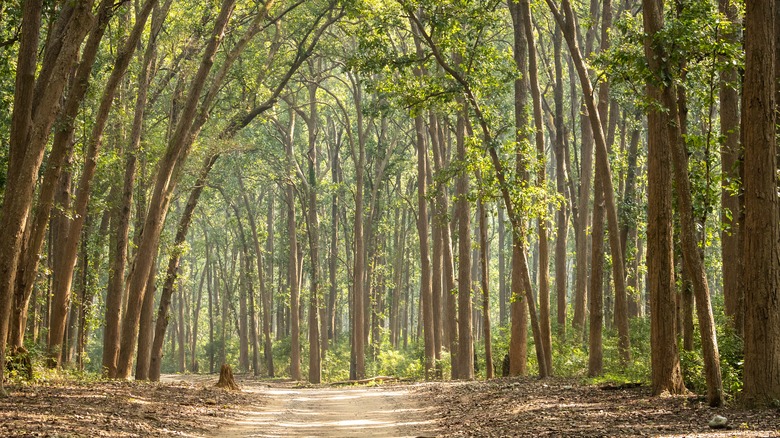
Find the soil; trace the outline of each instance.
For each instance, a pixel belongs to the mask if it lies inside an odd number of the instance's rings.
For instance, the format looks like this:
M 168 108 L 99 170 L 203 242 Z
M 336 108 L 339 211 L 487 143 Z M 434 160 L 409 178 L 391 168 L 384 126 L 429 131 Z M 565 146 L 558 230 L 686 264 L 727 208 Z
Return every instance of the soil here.
M 10 387 L 10 397 L 0 399 L 0 436 L 17 437 L 55 436 L 76 437 L 123 437 L 176 436 L 229 437 L 314 436 L 337 437 L 376 436 L 474 436 L 591 437 L 606 436 L 725 437 L 737 436 L 780 437 L 780 410 L 747 411 L 734 406 L 710 409 L 701 398 L 693 396 L 651 397 L 645 387 L 597 387 L 566 379 L 497 379 L 486 382 L 446 382 L 341 386 L 302 386 L 291 382 L 258 380 L 236 375 L 241 392 L 213 388 L 218 376 L 165 376 L 162 383 L 112 381 L 66 382 Z M 729 419 L 728 429 L 714 430 L 707 425 L 715 413 Z
M 686 437 L 780 437 L 780 409 L 750 411 L 734 406 L 711 408 L 707 406 L 704 399 L 696 396 L 652 397 L 648 388 L 629 384 L 634 387 L 584 385 L 575 380 L 557 378 L 541 380 L 530 378 L 496 379 L 488 382 L 432 383 L 420 387 L 421 396 L 437 407 L 435 415 L 442 420 L 442 435 L 450 436 L 608 437 L 619 436 Z M 715 414 L 728 418 L 727 428 L 720 430 L 711 429 L 708 424 Z

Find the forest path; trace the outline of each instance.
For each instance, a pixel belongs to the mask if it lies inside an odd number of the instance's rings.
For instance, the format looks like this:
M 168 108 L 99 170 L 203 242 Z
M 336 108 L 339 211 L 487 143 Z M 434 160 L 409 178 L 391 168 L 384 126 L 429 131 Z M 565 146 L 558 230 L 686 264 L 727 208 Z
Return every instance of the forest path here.
M 244 381 L 242 389 L 258 395 L 259 408 L 240 413 L 238 421 L 231 426 L 216 431 L 214 436 L 234 438 L 241 437 L 303 437 L 307 436 L 326 437 L 371 437 L 436 436 L 437 424 L 430 411 L 432 407 L 423 405 L 413 393 L 413 387 L 408 385 L 344 387 L 298 387 L 289 382 L 252 382 Z

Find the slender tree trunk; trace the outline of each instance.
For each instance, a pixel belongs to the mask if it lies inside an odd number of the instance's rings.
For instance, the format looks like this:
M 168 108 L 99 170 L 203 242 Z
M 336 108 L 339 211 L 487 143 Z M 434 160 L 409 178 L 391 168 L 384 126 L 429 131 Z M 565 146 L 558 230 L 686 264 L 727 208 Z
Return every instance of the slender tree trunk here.
M 319 239 L 319 224 L 317 199 L 318 183 L 318 167 L 317 129 L 318 119 L 316 93 L 318 86 L 317 82 L 313 80 L 309 86 L 309 113 L 307 123 L 309 146 L 307 155 L 308 169 L 308 201 L 307 224 L 310 252 L 311 272 L 309 304 L 309 383 L 321 383 L 321 363 L 322 353 L 320 345 L 319 304 L 320 284 Z
M 505 213 L 503 208 L 499 204 L 498 209 L 497 225 L 498 231 L 498 254 L 499 288 L 499 326 L 506 326 L 508 318 L 507 319 L 508 298 L 506 276 L 506 236 Z
M 490 301 L 488 264 L 487 249 L 488 245 L 487 234 L 487 224 L 485 208 L 481 196 L 478 199 L 478 208 L 480 233 L 480 245 L 479 243 L 481 278 L 482 300 L 483 332 L 485 349 L 485 364 L 486 378 L 490 379 L 494 377 L 494 372 L 492 356 L 490 313 Z
M 68 304 L 73 273 L 77 257 L 78 244 L 86 215 L 91 191 L 92 180 L 97 169 L 97 161 L 102 142 L 102 137 L 114 99 L 115 94 L 128 67 L 145 26 L 146 21 L 157 0 L 146 0 L 128 39 L 124 43 L 116 58 L 111 74 L 104 89 L 87 146 L 86 161 L 82 171 L 74 203 L 74 213 L 64 245 L 65 256 L 55 268 L 60 279 L 55 285 L 53 292 L 53 311 L 51 317 L 48 345 L 51 364 L 58 365 L 60 358 L 58 346 L 63 342 L 65 319 L 65 310 Z
M 186 354 L 185 331 L 185 323 L 184 319 L 185 311 L 185 304 L 186 298 L 183 289 L 183 285 L 181 280 L 179 277 L 179 286 L 177 289 L 177 306 L 176 306 L 178 314 L 176 319 L 177 325 L 177 335 L 178 345 L 177 356 L 178 372 L 183 373 L 186 369 Z
M 341 193 L 337 190 L 333 195 L 331 206 L 331 232 L 328 259 L 329 281 L 329 294 L 327 306 L 327 332 L 323 333 L 324 346 L 328 346 L 328 340 L 336 341 L 336 315 L 338 291 L 337 276 L 338 246 L 339 208 L 341 197 Z M 332 184 L 337 185 L 341 182 L 340 169 L 340 158 L 339 154 L 340 138 L 336 143 L 330 157 L 331 161 L 331 172 Z
M 298 272 L 298 256 L 297 227 L 295 208 L 295 189 L 292 183 L 288 182 L 286 186 L 287 219 L 289 246 L 288 273 L 290 281 L 290 309 L 291 351 L 290 378 L 297 381 L 302 379 L 301 371 L 300 322 L 300 286 Z M 288 137 L 286 142 L 287 164 L 289 172 L 294 168 L 294 154 L 293 135 L 295 124 L 295 113 L 291 110 L 289 111 L 290 123 Z
M 216 295 L 218 288 L 215 283 L 216 279 L 214 272 L 214 265 L 211 254 L 211 248 L 209 244 L 208 231 L 204 226 L 204 239 L 206 250 L 207 288 L 208 299 L 209 343 L 208 351 L 209 361 L 209 373 L 214 373 L 215 333 L 215 328 L 216 314 L 215 309 L 217 305 Z
M 474 379 L 474 350 L 473 343 L 471 290 L 472 286 L 471 269 L 471 253 L 470 208 L 467 195 L 469 190 L 469 177 L 465 170 L 460 172 L 456 178 L 456 197 L 455 214 L 457 218 L 458 226 L 458 330 L 459 347 L 458 356 L 459 378 L 469 380 Z M 457 160 L 466 161 L 466 120 L 462 111 L 458 113 L 456 130 Z
M 234 7 L 236 0 L 224 0 L 214 26 L 211 39 L 205 50 L 199 69 L 189 87 L 190 93 L 182 110 L 182 114 L 174 134 L 169 142 L 164 155 L 160 161 L 155 184 L 143 228 L 144 232 L 138 250 L 138 257 L 128 280 L 129 286 L 128 309 L 123 321 L 123 335 L 120 344 L 117 377 L 124 378 L 129 376 L 140 316 L 138 310 L 145 294 L 144 281 L 151 269 L 150 255 L 157 246 L 167 210 L 171 193 L 175 187 L 177 178 L 173 178 L 174 171 L 182 160 L 187 156 L 191 145 L 190 132 L 200 96 L 204 86 Z
M 135 380 L 148 380 L 153 338 L 153 313 L 155 298 L 156 287 L 157 263 L 157 256 L 156 254 L 152 262 L 153 268 L 149 274 L 146 285 L 148 293 L 146 294 L 142 303 L 141 316 L 139 322 L 138 343 Z
M 565 139 L 563 93 L 561 54 L 562 39 L 561 30 L 556 27 L 553 41 L 554 49 L 555 82 L 554 95 L 555 114 L 554 118 L 555 132 L 555 142 L 554 151 L 556 163 L 556 189 L 564 201 L 556 213 L 556 224 L 557 230 L 555 256 L 555 282 L 557 302 L 557 313 L 558 335 L 559 339 L 565 339 L 567 307 L 567 275 L 566 264 L 568 229 L 569 211 L 569 193 L 566 187 L 566 181 L 568 177 L 565 162 Z
M 640 315 L 642 293 L 638 288 L 638 260 L 641 255 L 637 243 L 637 224 L 635 211 L 638 203 L 636 185 L 637 162 L 640 133 L 639 129 L 633 129 L 631 136 L 627 157 L 627 169 L 624 193 L 624 211 L 622 216 L 625 220 L 621 232 L 621 242 L 623 246 L 623 252 L 626 256 L 627 268 L 627 306 L 630 317 L 636 317 Z M 630 248 L 628 242 L 632 243 Z
M 513 234 L 512 288 L 514 296 L 513 300 L 517 305 L 513 305 L 512 316 L 513 320 L 510 344 L 510 375 L 525 374 L 525 360 L 527 345 L 527 315 L 530 316 L 535 345 L 540 377 L 546 377 L 549 369 L 546 362 L 547 356 L 544 351 L 544 344 L 536 311 L 536 307 L 526 253 L 525 243 L 526 229 L 522 218 L 516 215 L 514 205 L 510 198 L 503 173 L 493 150 L 491 150 L 491 158 L 498 174 L 503 197 L 512 224 Z M 508 2 L 512 18 L 514 33 L 514 59 L 519 71 L 528 71 L 527 47 L 528 49 L 525 27 L 524 11 L 519 3 Z M 515 84 L 515 117 L 516 141 L 519 146 L 525 139 L 528 122 L 526 115 L 529 85 L 525 79 L 516 79 Z M 526 183 L 530 179 L 527 169 L 527 159 L 518 146 L 516 156 L 516 171 Z M 525 300 L 528 312 L 522 309 L 522 300 Z
M 260 290 L 264 290 L 263 297 L 263 324 L 264 346 L 264 358 L 267 372 L 269 377 L 275 377 L 275 370 L 273 360 L 273 356 L 271 334 L 271 323 L 273 273 L 274 247 L 274 211 L 275 213 L 274 202 L 275 196 L 270 194 L 268 203 L 266 252 L 267 256 L 267 283 L 270 287 L 266 290 L 262 282 Z M 277 326 L 277 337 L 281 331 Z M 280 280 L 281 282 L 281 275 L 279 275 Z
M 744 290 L 740 274 L 743 261 L 741 256 L 740 239 L 741 225 L 739 221 L 742 214 L 738 191 L 734 189 L 734 184 L 741 184 L 740 171 L 741 162 L 739 158 L 741 154 L 739 116 L 739 78 L 736 66 L 726 64 L 721 72 L 719 96 L 720 104 L 720 130 L 723 136 L 723 142 L 721 146 L 721 169 L 723 176 L 721 183 L 721 255 L 722 260 L 731 262 L 722 264 L 723 290 L 725 301 L 725 312 L 733 321 L 734 327 L 739 334 L 743 334 L 745 309 Z M 737 28 L 739 17 L 736 3 L 729 0 L 719 0 L 719 10 L 733 25 L 725 28 L 720 35 L 722 39 L 733 44 L 738 42 Z
M 611 170 L 608 155 L 608 147 L 600 117 L 593 94 L 593 90 L 584 61 L 578 46 L 574 14 L 569 0 L 564 0 L 562 5 L 564 9 L 565 18 L 556 7 L 552 0 L 548 0 L 548 4 L 553 11 L 557 22 L 562 29 L 573 59 L 579 77 L 588 111 L 591 128 L 594 135 L 596 147 L 596 166 L 604 181 L 604 195 L 609 235 L 610 249 L 612 256 L 612 268 L 615 287 L 616 304 L 622 314 L 627 315 L 625 296 L 625 279 L 616 203 Z M 618 348 L 622 362 L 627 363 L 630 359 L 630 341 L 628 335 L 628 326 L 626 318 L 625 323 L 618 327 Z
M 532 99 L 535 134 L 534 138 L 536 147 L 537 171 L 536 184 L 541 188 L 546 187 L 546 157 L 542 116 L 541 95 L 539 87 L 537 61 L 530 7 L 528 0 L 520 0 L 520 6 L 523 10 L 524 29 L 528 46 L 529 82 Z M 541 217 L 538 224 L 539 270 L 539 305 L 541 336 L 544 350 L 547 369 L 544 373 L 548 376 L 552 376 L 552 341 L 550 315 L 549 259 L 549 248 L 546 219 Z
M 675 320 L 675 286 L 673 266 L 672 229 L 672 201 L 671 174 L 668 164 L 671 159 L 671 147 L 667 133 L 668 125 L 664 123 L 661 110 L 654 105 L 648 112 L 648 227 L 647 231 L 648 251 L 648 286 L 650 298 L 651 334 L 652 394 L 657 395 L 664 393 L 679 394 L 685 391 L 681 373 L 676 337 Z M 646 56 L 650 60 L 656 56 L 653 40 L 654 35 L 663 27 L 663 11 L 661 2 L 653 0 L 643 0 L 645 35 L 644 43 Z M 661 90 L 649 80 L 646 87 L 649 98 L 660 102 Z
M 420 261 L 421 265 L 420 278 L 420 309 L 422 313 L 422 325 L 424 337 L 425 359 L 425 378 L 430 380 L 433 376 L 433 371 L 435 355 L 433 315 L 431 262 L 429 254 L 428 221 L 427 186 L 427 148 L 423 116 L 419 114 L 415 118 L 417 157 L 417 203 L 418 209 L 417 226 L 420 245 Z
M 238 287 L 239 297 L 238 331 L 239 337 L 239 369 L 244 373 L 248 373 L 250 366 L 249 349 L 250 345 L 249 340 L 249 336 L 247 286 L 247 278 L 249 274 L 247 270 L 247 261 L 246 238 L 237 207 L 232 205 L 234 211 L 238 222 L 238 232 L 241 242 Z
M 451 363 L 451 379 L 459 379 L 459 367 L 453 365 L 458 364 L 458 354 L 459 346 L 456 297 L 454 293 L 455 289 L 455 272 L 452 249 L 452 240 L 449 217 L 449 201 L 446 187 L 441 186 L 436 194 L 436 207 L 434 221 L 439 224 L 442 250 L 442 292 L 444 296 L 444 307 L 443 342 L 447 343 L 450 351 Z M 430 126 L 431 142 L 434 160 L 434 171 L 438 174 L 444 168 L 446 152 L 450 142 L 445 140 L 439 118 L 432 114 L 430 118 Z
M 365 239 L 363 227 L 364 215 L 364 178 L 366 162 L 365 151 L 365 143 L 362 112 L 362 86 L 358 77 L 354 77 L 354 100 L 357 117 L 358 147 L 357 155 L 353 152 L 353 157 L 357 158 L 356 167 L 355 210 L 354 235 L 354 246 L 353 295 L 353 301 L 352 354 L 354 358 L 355 372 L 353 378 L 360 379 L 365 378 L 365 343 L 364 322 L 365 318 L 364 307 L 364 297 L 365 293 L 363 280 L 365 273 Z
M 201 278 L 199 283 L 196 301 L 193 313 L 192 324 L 192 336 L 190 346 L 190 352 L 191 356 L 190 363 L 190 371 L 194 373 L 199 373 L 199 366 L 197 358 L 197 352 L 199 319 L 202 303 L 202 298 L 203 286 L 206 279 L 206 274 L 208 267 L 208 260 L 204 265 L 203 269 L 201 272 Z
M 603 367 L 603 354 L 602 335 L 604 319 L 604 298 L 603 294 L 604 272 L 604 220 L 605 212 L 603 191 L 604 187 L 602 174 L 597 173 L 595 177 L 594 189 L 591 269 L 590 284 L 588 288 L 590 292 L 589 311 L 588 376 L 593 377 L 601 375 Z

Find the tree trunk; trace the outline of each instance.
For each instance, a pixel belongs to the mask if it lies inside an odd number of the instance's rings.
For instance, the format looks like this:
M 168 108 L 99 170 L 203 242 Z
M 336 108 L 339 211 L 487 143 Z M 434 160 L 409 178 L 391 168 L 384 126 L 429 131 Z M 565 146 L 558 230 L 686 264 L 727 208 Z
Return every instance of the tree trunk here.
M 638 261 L 641 256 L 638 246 L 636 213 L 638 202 L 636 190 L 636 179 L 638 151 L 640 136 L 640 129 L 634 129 L 631 134 L 627 159 L 627 169 L 624 193 L 624 211 L 622 216 L 625 220 L 621 232 L 621 242 L 623 246 L 623 252 L 626 256 L 627 270 L 627 281 L 628 302 L 627 306 L 630 318 L 640 316 L 642 304 L 641 292 L 638 288 Z M 632 243 L 630 248 L 628 242 Z
M 625 296 L 626 296 L 624 270 L 620 240 L 618 218 L 607 144 L 599 113 L 593 95 L 593 90 L 584 61 L 578 46 L 576 35 L 575 16 L 569 0 L 564 0 L 562 4 L 565 16 L 560 13 L 552 0 L 548 0 L 548 4 L 553 12 L 568 44 L 581 84 L 585 101 L 587 107 L 591 129 L 594 136 L 596 147 L 596 164 L 598 172 L 602 174 L 604 185 L 604 195 L 609 235 L 610 249 L 612 256 L 612 267 L 615 290 L 617 312 L 627 315 Z M 628 329 L 627 318 L 618 328 L 618 348 L 622 363 L 628 363 L 630 359 L 630 340 L 628 336 Z
M 444 296 L 443 325 L 443 343 L 446 343 L 450 352 L 451 364 L 451 379 L 459 379 L 459 368 L 453 365 L 458 363 L 458 354 L 459 346 L 456 297 L 454 293 L 455 287 L 455 271 L 453 259 L 451 230 L 448 218 L 450 210 L 446 187 L 440 186 L 436 193 L 436 206 L 434 222 L 439 224 L 442 253 L 442 292 Z M 449 142 L 444 140 L 441 124 L 437 116 L 430 114 L 430 132 L 433 155 L 434 170 L 437 174 L 444 169 L 446 152 L 449 147 Z
M 362 86 L 358 77 L 354 77 L 354 100 L 357 117 L 358 147 L 357 155 L 353 152 L 353 158 L 357 158 L 356 167 L 354 242 L 353 301 L 352 354 L 354 358 L 354 379 L 361 379 L 365 377 L 365 334 L 364 324 L 365 320 L 364 285 L 363 280 L 365 273 L 365 239 L 363 227 L 364 215 L 364 178 L 366 162 L 365 151 L 365 144 L 362 109 Z
M 298 381 L 302 379 L 301 371 L 300 322 L 300 286 L 298 272 L 298 256 L 297 227 L 295 208 L 295 187 L 289 181 L 286 185 L 287 218 L 289 246 L 288 273 L 290 284 L 290 321 L 291 339 L 290 376 L 292 380 Z M 290 120 L 288 136 L 286 143 L 286 149 L 288 172 L 294 169 L 294 154 L 293 136 L 295 125 L 295 112 L 290 109 L 289 114 Z
M 590 284 L 588 288 L 590 292 L 589 301 L 589 312 L 588 377 L 596 377 L 602 375 L 603 365 L 603 354 L 602 335 L 604 316 L 603 276 L 604 272 L 604 220 L 605 212 L 603 191 L 604 187 L 602 174 L 597 173 L 595 177 L 594 188 L 591 270 Z
M 202 303 L 202 295 L 204 282 L 207 278 L 206 274 L 208 267 L 208 262 L 207 260 L 201 272 L 201 278 L 199 283 L 197 296 L 192 319 L 192 334 L 190 346 L 190 352 L 191 356 L 190 361 L 190 370 L 192 373 L 196 373 L 200 372 L 197 357 L 198 332 L 200 311 Z
M 419 114 L 415 118 L 417 157 L 417 204 L 418 208 L 417 227 L 420 245 L 420 309 L 422 313 L 422 325 L 424 337 L 425 361 L 425 378 L 430 380 L 433 376 L 435 354 L 433 317 L 431 261 L 429 254 L 428 221 L 427 186 L 427 148 L 423 116 Z
M 268 377 L 275 377 L 275 370 L 273 360 L 273 356 L 271 334 L 271 318 L 273 286 L 273 270 L 274 250 L 274 214 L 275 210 L 274 205 L 274 195 L 269 196 L 267 223 L 267 233 L 266 250 L 268 263 L 267 283 L 269 286 L 267 290 L 262 282 L 260 287 L 263 292 L 263 326 L 264 348 L 264 358 Z M 281 331 L 277 327 L 277 336 Z M 281 282 L 281 275 L 279 275 L 280 280 Z
M 153 266 L 146 284 L 147 292 L 142 303 L 141 315 L 139 320 L 138 343 L 135 380 L 148 380 L 153 338 L 154 309 L 156 286 L 156 279 L 158 267 L 158 262 L 157 255 L 155 255 L 152 265 Z
M 310 383 L 321 383 L 321 359 L 319 313 L 320 276 L 319 247 L 319 224 L 317 199 L 318 183 L 318 167 L 317 128 L 318 120 L 316 93 L 319 84 L 313 80 L 309 86 L 309 112 L 307 123 L 309 146 L 307 155 L 308 169 L 308 200 L 307 225 L 310 251 L 311 273 L 309 303 L 309 373 L 308 377 Z
M 472 286 L 471 269 L 470 208 L 467 194 L 469 190 L 469 177 L 467 171 L 463 170 L 456 176 L 456 198 L 455 213 L 458 224 L 458 335 L 459 342 L 458 361 L 458 374 L 461 379 L 470 380 L 474 378 L 474 348 L 473 343 L 471 290 Z M 457 118 L 456 138 L 457 152 L 457 159 L 466 162 L 466 121 L 464 112 L 459 110 Z
M 0 290 L 0 346 L 0 395 L 6 394 L 2 384 L 5 365 L 6 342 L 11 314 L 15 277 L 24 235 L 38 174 L 60 98 L 68 77 L 67 73 L 75 61 L 79 47 L 87 31 L 91 6 L 87 2 L 64 6 L 54 27 L 55 32 L 44 52 L 44 57 L 37 83 L 35 79 L 38 63 L 37 53 L 39 42 L 42 2 L 33 0 L 23 5 L 13 109 L 10 127 L 7 180 L 0 217 Z M 74 26 L 69 26 L 70 32 L 63 32 L 71 18 Z
M 746 310 L 744 327 L 745 341 L 744 384 L 743 395 L 745 403 L 749 405 L 769 405 L 780 398 L 780 292 L 780 248 L 777 244 L 780 234 L 780 224 L 778 218 L 777 183 L 775 82 L 776 70 L 773 61 L 775 55 L 774 22 L 776 2 L 772 0 L 747 2 L 745 20 L 746 32 L 745 45 L 745 72 L 743 93 L 744 175 L 745 214 L 743 227 L 744 243 L 743 247 L 745 299 Z
M 744 262 L 741 256 L 740 239 L 741 225 L 739 221 L 742 214 L 737 185 L 741 184 L 740 169 L 742 162 L 739 158 L 741 154 L 739 117 L 739 75 L 735 66 L 726 63 L 720 75 L 720 130 L 724 138 L 721 147 L 721 170 L 723 174 L 721 182 L 721 259 L 730 263 L 722 263 L 723 291 L 725 302 L 725 312 L 732 320 L 733 325 L 739 335 L 743 334 L 745 309 L 744 292 L 741 277 Z M 733 44 L 738 42 L 737 28 L 739 18 L 737 5 L 732 0 L 719 0 L 719 11 L 733 24 L 724 29 L 721 34 L 722 40 Z
M 520 6 L 523 10 L 524 27 L 528 46 L 528 62 L 529 82 L 532 98 L 535 133 L 536 156 L 537 164 L 537 175 L 536 182 L 539 188 L 546 188 L 546 157 L 541 102 L 541 95 L 539 87 L 537 62 L 529 0 L 520 0 Z M 539 305 L 541 337 L 545 354 L 546 370 L 544 375 L 551 376 L 553 372 L 552 367 L 552 347 L 550 313 L 549 260 L 549 249 L 546 218 L 542 217 L 538 221 L 539 273 Z
M 145 294 L 144 281 L 151 270 L 151 254 L 157 248 L 171 194 L 176 184 L 176 178 L 172 178 L 178 163 L 187 156 L 191 143 L 190 139 L 192 124 L 199 101 L 200 95 L 212 66 L 218 48 L 224 36 L 224 32 L 235 5 L 235 0 L 224 0 L 214 26 L 214 30 L 204 53 L 199 69 L 189 87 L 190 93 L 182 110 L 181 118 L 160 162 L 156 180 L 143 228 L 144 232 L 138 250 L 138 256 L 128 279 L 129 285 L 128 309 L 123 321 L 123 334 L 120 344 L 117 377 L 126 379 L 129 375 L 135 346 L 139 320 L 139 308 Z
M 177 359 L 178 366 L 177 368 L 179 373 L 184 373 L 186 370 L 186 353 L 185 330 L 185 304 L 186 298 L 183 289 L 183 284 L 180 277 L 179 279 L 179 286 L 177 289 L 177 294 L 178 300 L 177 307 L 178 315 L 176 319 L 177 323 L 177 338 L 178 342 Z
M 499 204 L 497 217 L 498 239 L 498 254 L 499 288 L 499 326 L 505 326 L 508 320 L 507 315 L 507 310 L 509 301 L 508 298 L 506 276 L 506 237 L 505 214 L 504 210 Z
M 675 323 L 675 286 L 673 266 L 672 229 L 673 225 L 671 200 L 672 196 L 671 176 L 668 164 L 671 159 L 671 146 L 661 110 L 656 106 L 651 106 L 648 115 L 648 221 L 647 230 L 648 252 L 648 286 L 650 298 L 651 328 L 651 351 L 652 393 L 657 396 L 663 393 L 682 394 L 685 390 L 680 368 L 679 355 L 677 347 Z M 654 0 L 643 0 L 645 35 L 644 47 L 648 61 L 654 58 L 653 36 L 662 28 L 663 16 L 662 4 Z M 660 101 L 661 91 L 654 83 L 649 81 L 646 87 L 648 95 L 653 101 Z
M 495 150 L 490 149 L 491 159 L 496 170 L 504 202 L 512 224 L 513 238 L 513 275 L 512 283 L 513 295 L 518 294 L 513 299 L 520 307 L 525 299 L 531 322 L 540 377 L 546 377 L 549 368 L 546 362 L 547 355 L 544 351 L 544 344 L 538 319 L 526 254 L 525 241 L 526 231 L 523 218 L 519 216 L 506 186 L 505 176 L 496 155 Z M 519 146 L 525 139 L 528 122 L 526 115 L 529 84 L 523 79 L 516 79 L 514 105 L 517 150 L 516 155 L 516 169 L 522 180 L 528 182 L 529 178 L 526 160 Z M 527 322 L 523 308 L 513 306 L 512 315 L 512 334 L 510 342 L 510 375 L 517 375 L 525 370 L 525 355 L 527 332 Z M 508 2 L 512 18 L 514 33 L 514 60 L 519 71 L 527 71 L 527 40 L 525 30 L 524 11 L 520 3 Z M 483 131 L 487 131 L 482 120 Z
M 486 378 L 491 380 L 494 376 L 494 372 L 492 356 L 490 313 L 490 301 L 488 264 L 487 249 L 488 245 L 487 234 L 487 224 L 485 208 L 481 196 L 478 199 L 479 229 L 479 252 L 481 275 L 482 303 L 483 331 L 485 350 L 485 364 Z
M 72 278 L 77 256 L 78 244 L 86 216 L 93 178 L 97 169 L 97 162 L 102 143 L 102 137 L 114 99 L 115 94 L 128 67 L 145 26 L 146 21 L 157 0 L 146 0 L 128 39 L 124 43 L 115 60 L 111 74 L 105 86 L 87 145 L 86 160 L 81 175 L 75 198 L 73 219 L 70 225 L 67 238 L 63 243 L 65 256 L 55 268 L 60 280 L 56 282 L 53 291 L 53 311 L 50 320 L 50 327 L 48 343 L 50 361 L 56 364 L 61 360 L 58 347 L 63 341 L 65 322 L 64 309 L 68 306 Z
M 567 301 L 567 275 L 566 264 L 568 229 L 569 211 L 569 192 L 566 187 L 566 181 L 568 177 L 565 162 L 565 140 L 563 92 L 561 53 L 562 39 L 561 30 L 556 27 L 553 41 L 554 47 L 554 57 L 555 79 L 554 96 L 555 114 L 554 118 L 555 132 L 555 140 L 554 151 L 556 163 L 556 188 L 559 194 L 564 200 L 556 214 L 556 224 L 557 230 L 555 254 L 555 279 L 557 302 L 557 312 L 558 336 L 561 340 L 565 339 L 566 329 Z
M 338 246 L 339 208 L 341 200 L 341 194 L 338 190 L 333 195 L 331 206 L 331 232 L 328 257 L 329 291 L 329 295 L 327 305 L 327 332 L 323 333 L 323 345 L 328 346 L 329 339 L 335 343 L 337 338 L 335 329 L 336 325 L 336 315 L 338 291 L 337 276 Z M 336 185 L 340 184 L 341 180 L 339 148 L 340 146 L 340 138 L 333 147 L 334 149 L 330 155 L 331 163 L 331 172 L 332 184 Z

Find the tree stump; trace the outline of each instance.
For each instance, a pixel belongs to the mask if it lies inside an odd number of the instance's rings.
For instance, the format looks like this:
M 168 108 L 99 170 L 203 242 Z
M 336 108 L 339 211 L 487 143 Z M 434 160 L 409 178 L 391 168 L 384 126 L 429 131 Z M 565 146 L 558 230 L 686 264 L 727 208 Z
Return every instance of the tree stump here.
M 215 386 L 219 388 L 223 388 L 229 390 L 240 391 L 240 388 L 236 382 L 233 375 L 232 370 L 229 364 L 223 364 L 221 367 L 219 380 Z

